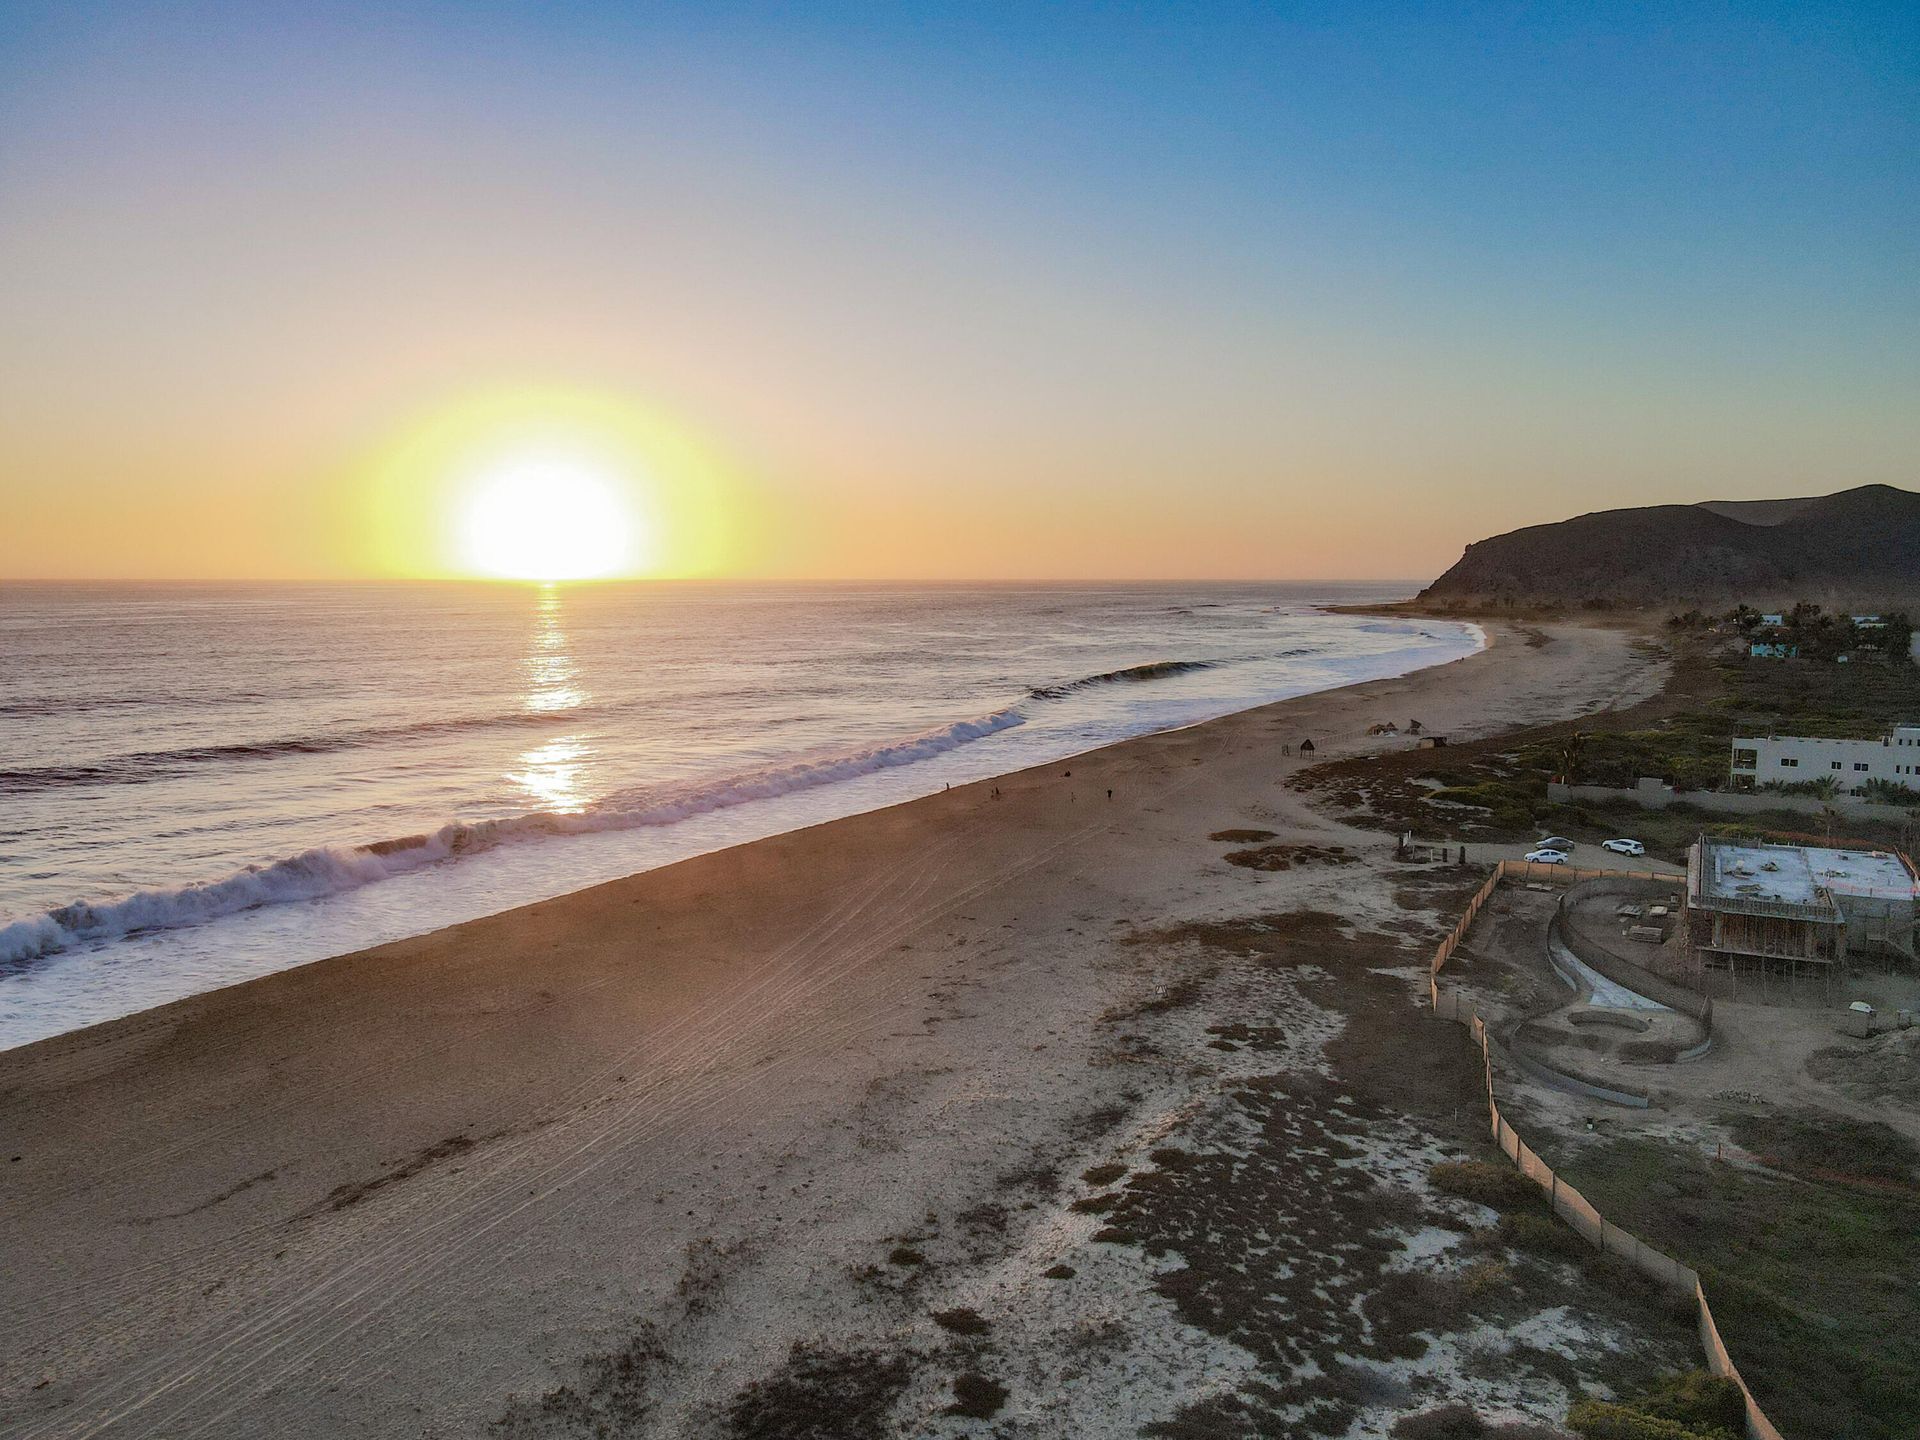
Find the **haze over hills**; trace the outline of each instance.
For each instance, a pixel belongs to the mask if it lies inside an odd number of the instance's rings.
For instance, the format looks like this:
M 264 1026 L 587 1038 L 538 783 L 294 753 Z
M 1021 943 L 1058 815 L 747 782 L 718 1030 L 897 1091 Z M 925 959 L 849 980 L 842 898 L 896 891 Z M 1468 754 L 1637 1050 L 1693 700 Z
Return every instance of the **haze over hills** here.
M 1804 599 L 1830 606 L 1911 606 L 1920 599 L 1920 495 L 1883 485 L 1871 485 L 1819 497 L 1762 501 L 1718 501 L 1609 510 L 1509 532 L 1469 545 L 1459 561 L 1421 593 L 1421 601 L 1445 606 L 1568 604 L 1611 608 L 1729 603 L 1788 604 Z

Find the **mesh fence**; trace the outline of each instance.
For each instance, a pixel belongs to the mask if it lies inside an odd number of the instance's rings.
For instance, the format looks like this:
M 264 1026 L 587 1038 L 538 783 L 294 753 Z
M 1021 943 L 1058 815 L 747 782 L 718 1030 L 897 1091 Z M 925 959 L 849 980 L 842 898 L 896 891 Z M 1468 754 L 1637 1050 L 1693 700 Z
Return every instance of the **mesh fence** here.
M 1519 1170 L 1546 1193 L 1555 1213 L 1594 1247 L 1616 1256 L 1676 1293 L 1688 1295 L 1696 1305 L 1700 1338 L 1711 1372 L 1732 1379 L 1745 1395 L 1748 1440 L 1784 1440 L 1777 1428 L 1768 1420 L 1739 1373 L 1719 1333 L 1696 1272 L 1605 1219 L 1577 1189 L 1566 1182 L 1508 1125 L 1498 1105 L 1492 1066 L 1492 1046 L 1486 1024 L 1465 998 L 1439 985 L 1439 973 L 1458 948 L 1484 904 L 1503 880 L 1564 886 L 1595 878 L 1661 878 L 1649 872 L 1599 871 L 1503 861 L 1471 900 L 1453 930 L 1439 943 L 1431 967 L 1430 993 L 1436 1015 L 1464 1024 L 1481 1050 L 1492 1140 Z

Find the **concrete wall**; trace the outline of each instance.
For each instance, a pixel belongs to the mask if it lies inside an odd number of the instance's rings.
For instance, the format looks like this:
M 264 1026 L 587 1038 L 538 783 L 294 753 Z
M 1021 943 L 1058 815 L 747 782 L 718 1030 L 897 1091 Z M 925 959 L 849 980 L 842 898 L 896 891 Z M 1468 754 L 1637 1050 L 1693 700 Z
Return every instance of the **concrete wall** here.
M 1681 802 L 1709 812 L 1740 815 L 1777 810 L 1819 816 L 1828 806 L 1845 816 L 1900 822 L 1913 818 L 1912 808 L 1862 800 L 1849 795 L 1836 796 L 1830 803 L 1811 796 L 1784 795 L 1762 792 L 1678 791 L 1656 780 L 1642 779 L 1634 788 L 1548 783 L 1548 798 L 1556 803 L 1627 802 L 1649 809 L 1664 809 Z
M 1579 882 L 1562 898 L 1555 918 L 1562 941 L 1585 964 L 1609 980 L 1694 1019 L 1711 1036 L 1713 1000 L 1675 980 L 1659 974 L 1615 950 L 1607 939 L 1588 931 L 1574 907 L 1588 900 L 1604 904 L 1615 899 L 1647 899 L 1650 892 L 1663 892 L 1669 886 L 1612 877 Z

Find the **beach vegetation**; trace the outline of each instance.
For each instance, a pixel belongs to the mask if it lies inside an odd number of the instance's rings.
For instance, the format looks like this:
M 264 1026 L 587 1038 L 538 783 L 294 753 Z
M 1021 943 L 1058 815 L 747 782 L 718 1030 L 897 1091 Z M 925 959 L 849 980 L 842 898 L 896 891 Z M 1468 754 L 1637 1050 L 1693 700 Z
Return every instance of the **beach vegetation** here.
M 1871 1136 L 1858 1136 L 1843 1170 L 1833 1166 L 1831 1153 L 1801 1150 L 1806 1141 L 1787 1135 L 1762 1141 L 1819 1162 L 1788 1177 L 1714 1162 L 1688 1145 L 1651 1140 L 1618 1140 L 1552 1159 L 1565 1177 L 1615 1223 L 1698 1271 L 1722 1336 L 1768 1417 L 1787 1434 L 1843 1434 L 1863 1440 L 1894 1440 L 1912 1435 L 1906 1418 L 1920 1413 L 1920 1350 L 1898 1338 L 1920 1333 L 1920 1288 L 1914 1284 L 1913 1236 L 1920 1231 L 1920 1191 L 1911 1182 L 1876 1176 Z
M 1685 802 L 1685 794 L 1723 789 L 1728 783 L 1732 738 L 1745 733 L 1805 734 L 1847 738 L 1878 738 L 1892 725 L 1920 716 L 1920 665 L 1873 663 L 1830 665 L 1765 660 L 1726 650 L 1724 637 L 1681 631 L 1671 637 L 1672 669 L 1662 694 L 1627 708 L 1434 751 L 1412 751 L 1329 762 L 1294 777 L 1295 788 L 1323 790 L 1358 823 L 1447 839 L 1529 840 L 1543 828 L 1591 840 L 1626 832 L 1644 841 L 1651 855 L 1677 862 L 1700 831 L 1746 838 L 1806 833 L 1820 821 L 1788 807 L 1731 817 Z M 1642 777 L 1658 778 L 1681 792 L 1681 800 L 1663 810 L 1641 808 L 1629 800 L 1559 802 L 1549 796 L 1548 783 L 1564 777 L 1572 783 L 1629 789 Z M 1856 844 L 1898 845 L 1900 824 L 1848 815 L 1837 821 Z M 1890 784 L 1870 799 L 1920 806 L 1920 795 Z
M 1475 1261 L 1461 1271 L 1461 1286 L 1465 1298 L 1471 1301 L 1507 1290 L 1513 1284 L 1514 1276 L 1513 1267 L 1502 1261 L 1489 1258 Z
M 797 1343 L 776 1372 L 743 1388 L 727 1411 L 731 1440 L 851 1440 L 888 1433 L 888 1415 L 912 1376 L 906 1355 L 869 1350 L 836 1351 Z
M 1397 1419 L 1389 1432 L 1393 1440 L 1478 1440 L 1486 1434 L 1486 1424 L 1471 1405 L 1456 1402 Z
M 1569 1427 L 1584 1440 L 1736 1440 L 1745 1434 L 1746 1407 L 1743 1393 L 1734 1381 L 1697 1369 L 1666 1377 L 1641 1396 L 1625 1402 L 1609 1402 L 1588 1396 L 1572 1405 L 1567 1418 Z
M 1004 1404 L 1009 1392 L 1005 1386 L 979 1372 L 968 1372 L 956 1378 L 953 1385 L 955 1400 L 947 1409 L 948 1414 L 986 1420 L 997 1414 Z
M 1537 1210 L 1542 1204 L 1540 1191 L 1532 1182 L 1504 1163 L 1475 1160 L 1438 1162 L 1429 1169 L 1429 1180 L 1438 1191 L 1503 1211 Z
M 1502 1241 L 1516 1249 L 1549 1258 L 1583 1261 L 1595 1252 L 1593 1247 L 1569 1226 L 1546 1214 L 1528 1210 L 1509 1213 L 1502 1216 L 1495 1231 Z
M 989 1322 L 972 1308 L 960 1307 L 932 1313 L 931 1317 L 936 1324 L 949 1332 L 965 1336 L 976 1336 L 984 1334 L 990 1329 Z

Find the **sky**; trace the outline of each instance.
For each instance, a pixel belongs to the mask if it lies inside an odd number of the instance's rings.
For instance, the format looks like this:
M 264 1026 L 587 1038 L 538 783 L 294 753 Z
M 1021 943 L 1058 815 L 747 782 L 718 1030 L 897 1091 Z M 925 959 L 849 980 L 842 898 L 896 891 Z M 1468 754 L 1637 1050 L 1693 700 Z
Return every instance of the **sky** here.
M 468 573 L 472 498 L 501 475 L 593 471 L 638 515 L 625 566 L 641 573 L 814 578 L 1431 578 L 1482 535 L 1619 505 L 1819 493 L 1871 482 L 1910 486 L 1920 445 L 1920 6 L 1791 4 L 1240 5 L 113 5 L 0 1 L 0 578 L 299 578 Z M 558 489 L 544 545 L 599 524 Z

